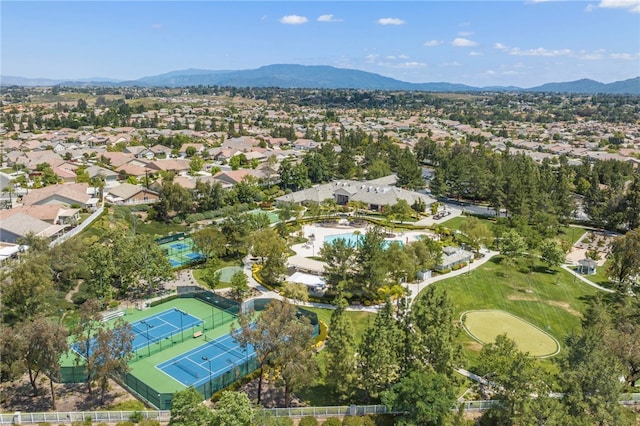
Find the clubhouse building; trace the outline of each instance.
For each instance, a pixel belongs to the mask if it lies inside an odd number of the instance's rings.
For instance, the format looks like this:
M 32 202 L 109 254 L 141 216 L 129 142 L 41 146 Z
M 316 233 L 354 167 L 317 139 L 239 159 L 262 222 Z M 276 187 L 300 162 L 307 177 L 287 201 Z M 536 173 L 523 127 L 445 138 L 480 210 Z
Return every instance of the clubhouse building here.
M 427 207 L 436 201 L 431 197 L 421 193 L 407 190 L 394 186 L 390 182 L 396 180 L 387 178 L 368 181 L 340 180 L 325 184 L 319 185 L 278 197 L 275 201 L 302 204 L 313 202 L 320 203 L 328 199 L 333 199 L 339 205 L 347 206 L 351 202 L 355 201 L 363 203 L 368 210 L 382 212 L 385 206 L 394 205 L 400 200 L 405 200 L 410 206 L 421 200 Z

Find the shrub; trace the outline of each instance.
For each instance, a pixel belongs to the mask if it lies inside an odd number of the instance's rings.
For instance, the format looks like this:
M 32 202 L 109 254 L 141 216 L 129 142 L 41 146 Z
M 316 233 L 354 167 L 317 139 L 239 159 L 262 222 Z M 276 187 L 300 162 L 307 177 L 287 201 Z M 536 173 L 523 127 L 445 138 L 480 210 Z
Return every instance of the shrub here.
M 109 405 L 108 409 L 112 411 L 141 411 L 145 409 L 144 404 L 138 400 L 134 399 L 130 399 L 132 400 L 123 401 L 113 405 Z
M 160 426 L 160 422 L 158 420 L 154 419 L 150 419 L 144 418 L 138 424 L 138 426 Z
M 298 426 L 317 426 L 318 424 L 318 422 L 316 418 L 311 416 L 302 417 L 299 423 Z
M 205 217 L 203 213 L 195 213 L 187 216 L 185 220 L 187 223 L 192 224 L 196 222 L 201 221 L 205 219 Z
M 329 418 L 322 423 L 323 426 L 341 426 L 342 424 L 341 420 L 339 418 L 335 417 L 330 417 L 332 418 Z
M 362 417 L 346 416 L 343 420 L 342 425 L 345 426 L 363 426 L 364 422 Z
M 135 423 L 129 420 L 127 421 L 123 421 L 116 423 L 116 426 L 135 426 Z
M 319 333 L 315 340 L 317 346 L 321 345 L 327 338 L 328 336 L 328 326 L 323 321 L 319 321 Z
M 135 411 L 130 415 L 129 420 L 135 423 L 139 423 L 143 418 L 143 416 L 141 412 L 139 411 Z

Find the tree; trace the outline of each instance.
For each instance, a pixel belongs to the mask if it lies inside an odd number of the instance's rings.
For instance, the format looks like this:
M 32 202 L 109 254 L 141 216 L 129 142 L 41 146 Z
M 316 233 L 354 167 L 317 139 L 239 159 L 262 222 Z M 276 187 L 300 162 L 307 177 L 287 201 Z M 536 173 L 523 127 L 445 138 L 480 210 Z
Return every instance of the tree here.
M 285 299 L 284 301 L 274 300 L 267 305 L 264 311 L 254 320 L 253 312 L 238 316 L 239 330 L 236 330 L 236 324 L 232 325 L 231 336 L 245 349 L 249 344 L 254 348 L 259 372 L 258 389 L 258 403 L 260 403 L 262 395 L 262 388 L 264 373 L 271 368 L 276 369 L 279 365 L 278 356 L 294 337 L 294 332 L 298 329 L 296 324 L 300 321 L 296 315 L 297 309 Z
M 279 372 L 279 381 L 284 385 L 285 403 L 286 408 L 290 405 L 291 393 L 296 391 L 302 387 L 311 383 L 315 378 L 317 374 L 317 370 L 314 347 L 315 340 L 312 334 L 313 329 L 307 317 L 301 316 L 287 323 L 287 335 L 286 344 L 280 346 L 277 351 L 276 356 L 276 367 Z
M 405 333 L 410 334 L 406 340 L 410 347 L 405 349 L 407 356 L 404 362 L 405 368 L 414 363 L 417 368 L 431 368 L 437 373 L 452 376 L 455 364 L 460 360 L 461 348 L 457 340 L 459 330 L 455 325 L 453 303 L 446 292 L 437 289 L 433 286 L 429 286 L 414 302 L 409 313 L 410 326 L 405 328 Z
M 251 244 L 251 254 L 256 257 L 260 258 L 261 263 L 265 263 L 265 258 L 267 258 L 271 252 L 273 247 L 281 244 L 282 238 L 277 234 L 273 228 L 265 228 L 253 233 L 250 238 Z
M 287 271 L 286 264 L 286 259 L 288 255 L 286 242 L 283 238 L 276 236 L 271 247 L 270 247 L 264 266 L 260 271 L 263 279 L 268 283 L 273 285 L 280 282 L 280 281 Z
M 396 171 L 398 177 L 398 181 L 397 183 L 399 187 L 415 190 L 424 187 L 424 180 L 422 177 L 422 172 L 419 164 L 414 154 L 407 148 L 405 148 L 402 153 L 397 164 Z
M 640 256 L 637 254 L 640 253 L 640 228 L 627 232 L 624 236 L 616 238 L 611 245 L 610 265 L 607 271 L 609 276 L 617 286 L 620 292 L 625 292 L 634 285 L 637 285 L 637 280 L 633 279 L 640 273 Z
M 329 243 L 325 243 L 320 250 L 320 254 L 325 262 L 324 276 L 327 286 L 334 290 L 344 287 L 349 288 L 355 276 L 355 270 L 357 250 L 354 244 L 342 238 L 338 238 Z
M 553 268 L 558 266 L 564 262 L 566 256 L 565 252 L 559 243 L 555 240 L 544 240 L 541 244 L 539 248 L 541 253 L 541 259 L 547 264 L 549 268 Z
M 87 394 L 92 395 L 92 384 L 97 366 L 97 359 L 92 356 L 94 345 L 92 339 L 95 334 L 101 319 L 99 312 L 101 306 L 96 300 L 90 299 L 82 304 L 78 310 L 78 322 L 74 330 L 72 330 L 73 339 L 76 345 L 75 358 L 76 365 L 84 365 L 85 380 L 87 385 Z
M 475 217 L 468 217 L 460 224 L 460 231 L 468 238 L 471 245 L 477 253 L 483 245 L 488 245 L 493 239 L 493 234 L 484 221 L 481 220 Z
M 375 318 L 374 323 L 368 326 L 358 347 L 357 368 L 359 376 L 359 382 L 365 394 L 367 400 L 378 397 L 381 391 L 385 390 L 399 378 L 401 369 L 399 354 L 399 345 L 401 334 L 394 317 L 391 303 L 387 302 Z
M 104 326 L 99 326 L 92 344 L 92 351 L 89 356 L 95 366 L 93 379 L 97 381 L 100 391 L 100 404 L 104 404 L 104 399 L 105 393 L 108 387 L 108 380 L 113 375 L 121 376 L 129 371 L 129 362 L 133 356 L 133 350 L 132 343 L 134 338 L 134 334 L 131 325 L 120 318 L 118 318 L 111 328 Z
M 624 368 L 617 357 L 613 357 L 608 347 L 604 343 L 603 334 L 607 321 L 592 306 L 586 314 L 582 332 L 571 334 L 567 340 L 567 350 L 561 361 L 563 389 L 565 394 L 564 401 L 568 408 L 570 415 L 574 418 L 583 419 L 591 424 L 614 425 L 625 425 L 623 413 L 618 401 L 624 386 L 620 379 L 624 374 Z
M 348 399 L 351 390 L 355 383 L 356 377 L 356 348 L 355 332 L 350 318 L 345 313 L 347 302 L 344 298 L 337 301 L 337 307 L 332 313 L 328 333 L 328 337 L 325 345 L 326 361 L 326 372 L 325 381 L 341 399 Z
M 204 165 L 204 160 L 199 156 L 192 156 L 190 162 L 189 167 L 189 171 L 192 176 L 194 176 L 199 173 L 202 169 Z
M 238 271 L 232 275 L 230 285 L 231 283 L 231 297 L 235 300 L 241 302 L 245 298 L 248 293 L 250 289 L 248 283 L 248 279 L 244 271 Z
M 204 255 L 208 262 L 214 263 L 225 254 L 226 239 L 223 233 L 215 227 L 212 226 L 203 228 L 191 234 L 192 239 L 198 251 Z
M 53 381 L 59 379 L 60 365 L 60 360 L 62 356 L 68 349 L 65 329 L 62 326 L 55 324 L 42 316 L 38 316 L 32 320 L 28 320 L 22 323 L 17 326 L 17 336 L 24 341 L 22 355 L 29 375 L 29 380 L 33 390 L 34 394 L 37 394 L 37 380 L 38 376 L 41 372 L 49 377 L 50 387 L 52 402 L 52 409 L 56 409 L 56 404 L 55 393 L 53 387 Z
M 505 335 L 499 335 L 493 343 L 486 344 L 480 352 L 477 369 L 478 374 L 487 379 L 493 392 L 493 399 L 501 402 L 497 406 L 492 408 L 487 416 L 495 420 L 497 424 L 511 424 L 511 420 L 521 416 L 530 400 L 530 395 L 535 392 L 538 381 L 535 375 L 535 367 L 531 358 L 517 349 L 516 343 Z
M 42 313 L 48 310 L 47 300 L 53 290 L 53 284 L 51 270 L 49 264 L 49 256 L 45 253 L 26 254 L 3 279 L 0 296 L 4 310 L 4 321 L 10 323 L 31 318 L 37 313 Z
M 378 290 L 385 285 L 387 273 L 385 261 L 384 238 L 383 229 L 377 226 L 368 230 L 362 239 L 358 247 L 355 280 L 365 297 L 373 298 L 376 297 Z
M 202 396 L 191 386 L 181 391 L 175 392 L 172 397 L 171 414 L 169 426 L 202 426 L 212 424 L 213 416 L 211 410 L 202 404 Z
M 283 296 L 293 300 L 295 303 L 308 301 L 309 297 L 308 287 L 305 284 L 292 282 L 285 282 L 282 291 Z
M 456 399 L 455 388 L 449 376 L 436 373 L 428 368 L 411 371 L 388 390 L 381 393 L 382 402 L 390 409 L 397 410 L 403 412 L 396 424 L 401 425 L 448 425 L 452 415 L 451 408 L 454 404 Z
M 392 205 L 387 207 L 384 212 L 386 216 L 393 216 L 393 220 L 398 220 L 402 223 L 410 219 L 414 216 L 414 210 L 409 205 L 406 200 L 400 198 L 396 203 Z
M 254 414 L 250 401 L 246 393 L 229 391 L 223 391 L 220 398 L 216 404 L 213 412 L 211 426 L 250 426 L 253 424 Z
M 525 240 L 515 229 L 511 229 L 502 235 L 500 243 L 500 252 L 512 260 L 522 255 L 526 249 L 527 245 Z

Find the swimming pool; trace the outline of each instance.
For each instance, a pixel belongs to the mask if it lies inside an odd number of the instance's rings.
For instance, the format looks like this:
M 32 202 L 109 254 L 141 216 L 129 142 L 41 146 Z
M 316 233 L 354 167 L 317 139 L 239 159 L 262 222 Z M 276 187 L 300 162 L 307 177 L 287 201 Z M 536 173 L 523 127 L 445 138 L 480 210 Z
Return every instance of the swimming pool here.
M 342 239 L 350 245 L 357 246 L 364 237 L 364 235 L 362 234 L 348 233 L 342 234 L 332 235 L 324 237 L 324 244 L 332 244 L 335 240 Z M 383 243 L 383 248 L 388 248 L 391 243 L 395 241 L 399 243 L 402 247 L 404 245 L 402 241 L 396 240 L 385 240 Z

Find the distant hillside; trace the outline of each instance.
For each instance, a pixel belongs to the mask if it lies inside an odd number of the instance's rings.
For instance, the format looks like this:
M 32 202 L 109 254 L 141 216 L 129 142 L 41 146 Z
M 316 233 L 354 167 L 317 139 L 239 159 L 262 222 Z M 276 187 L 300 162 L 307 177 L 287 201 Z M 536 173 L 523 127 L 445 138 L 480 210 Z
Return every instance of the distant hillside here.
M 107 79 L 100 81 L 88 79 L 70 81 L 42 79 L 26 79 L 18 77 L 2 76 L 1 85 L 13 85 L 36 86 L 40 85 L 101 86 L 145 86 L 178 87 L 204 85 L 209 86 L 260 87 L 339 89 L 393 90 L 411 90 L 437 92 L 521 91 L 534 92 L 631 94 L 640 95 L 640 77 L 606 84 L 588 79 L 583 79 L 570 82 L 556 82 L 530 88 L 522 88 L 511 86 L 476 87 L 448 82 L 414 83 L 405 82 L 373 73 L 358 70 L 337 68 L 329 66 L 311 66 L 288 64 L 267 65 L 256 69 L 231 71 L 227 70 L 217 70 L 189 69 L 171 72 L 130 81 L 120 82 Z
M 570 82 L 553 83 L 549 83 L 539 86 L 531 88 L 525 90 L 529 92 L 548 92 L 571 93 L 578 93 L 593 94 L 597 93 L 618 94 L 640 94 L 640 77 L 606 84 L 590 79 L 582 79 Z

